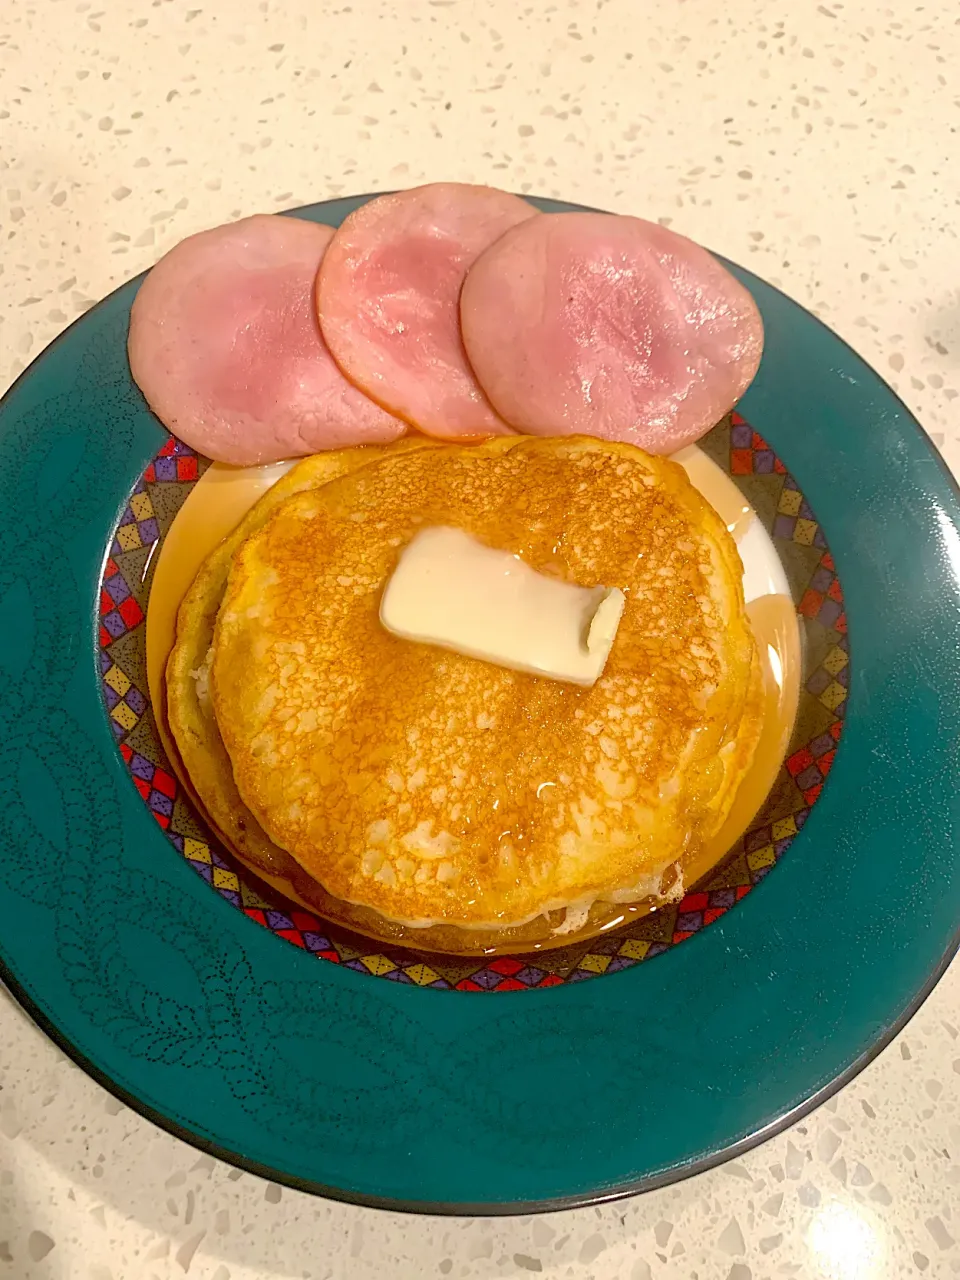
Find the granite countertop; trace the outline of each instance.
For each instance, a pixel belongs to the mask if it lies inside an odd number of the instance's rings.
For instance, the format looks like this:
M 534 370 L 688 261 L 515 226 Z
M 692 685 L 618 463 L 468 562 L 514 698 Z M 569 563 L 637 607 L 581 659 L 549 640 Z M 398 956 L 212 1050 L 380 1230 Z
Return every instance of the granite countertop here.
M 763 275 L 821 316 L 879 369 L 912 408 L 955 470 L 960 471 L 960 281 L 957 77 L 960 31 L 954 0 L 921 4 L 788 0 L 560 0 L 523 6 L 504 0 L 78 0 L 5 0 L 0 26 L 0 388 L 86 307 L 189 233 L 225 220 L 343 194 L 443 178 L 487 182 L 660 219 Z M 606 1207 L 523 1219 L 485 1221 L 412 1218 L 326 1203 L 234 1170 L 160 1132 L 103 1091 L 50 1045 L 11 1001 L 0 996 L 0 1272 L 19 1280 L 224 1280 L 460 1277 L 519 1280 L 534 1274 L 583 1280 L 751 1280 L 790 1276 L 851 1280 L 960 1273 L 960 969 L 956 963 L 909 1027 L 857 1080 L 804 1122 L 733 1163 L 670 1188 Z

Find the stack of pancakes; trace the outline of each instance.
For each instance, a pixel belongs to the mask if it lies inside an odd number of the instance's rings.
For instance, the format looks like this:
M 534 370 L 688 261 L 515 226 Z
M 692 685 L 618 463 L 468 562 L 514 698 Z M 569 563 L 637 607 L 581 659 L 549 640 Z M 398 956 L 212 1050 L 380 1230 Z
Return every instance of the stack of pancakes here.
M 583 934 L 610 903 L 655 905 L 683 894 L 683 867 L 722 824 L 752 758 L 760 732 L 762 700 L 758 655 L 744 609 L 741 563 L 730 534 L 678 465 L 625 445 L 594 440 L 511 438 L 470 447 L 415 440 L 306 458 L 275 485 L 208 560 L 182 603 L 166 680 L 169 723 L 193 796 L 230 849 L 264 880 L 325 917 L 371 936 L 464 955 L 497 946 L 558 945 Z M 519 554 L 534 570 L 585 586 L 620 587 L 627 603 L 604 675 L 589 690 L 514 671 L 390 634 L 379 623 L 380 597 L 404 547 L 421 527 L 456 526 L 486 545 Z

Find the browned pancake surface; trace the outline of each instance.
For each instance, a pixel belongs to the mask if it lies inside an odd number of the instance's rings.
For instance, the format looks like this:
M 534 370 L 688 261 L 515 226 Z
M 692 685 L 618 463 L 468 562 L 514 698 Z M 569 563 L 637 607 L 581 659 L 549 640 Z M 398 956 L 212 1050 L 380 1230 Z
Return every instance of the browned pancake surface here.
M 661 891 L 664 872 L 722 820 L 755 742 L 756 651 L 743 611 L 740 559 L 724 527 L 678 466 L 631 448 L 591 441 L 505 440 L 478 447 L 448 447 L 384 455 L 380 461 L 283 502 L 237 550 L 216 631 L 212 677 L 213 706 L 240 796 L 268 837 L 332 895 L 404 924 L 515 925 L 562 906 L 579 910 L 597 898 L 631 901 Z M 378 622 L 379 597 L 403 547 L 422 526 L 456 525 L 486 544 L 519 554 L 535 569 L 584 585 L 619 586 L 628 598 L 606 673 L 592 690 L 580 689 L 393 637 Z

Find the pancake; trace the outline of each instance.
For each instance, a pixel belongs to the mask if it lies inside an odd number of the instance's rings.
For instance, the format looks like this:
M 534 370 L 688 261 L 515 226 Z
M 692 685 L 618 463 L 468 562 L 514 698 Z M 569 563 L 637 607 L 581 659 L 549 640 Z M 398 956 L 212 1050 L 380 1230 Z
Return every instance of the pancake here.
M 296 896 L 292 881 L 303 876 L 297 864 L 268 838 L 239 796 L 207 690 L 215 624 L 235 552 L 248 536 L 260 528 L 280 503 L 303 490 L 318 487 L 389 452 L 428 447 L 429 441 L 412 437 L 379 449 L 358 447 L 312 456 L 298 463 L 266 493 L 231 534 L 210 554 L 179 606 L 176 641 L 168 660 L 166 674 L 166 718 L 179 758 L 172 762 L 198 808 L 206 815 L 227 847 L 254 871 L 291 896 Z
M 243 858 L 268 878 L 281 877 L 300 901 L 374 936 L 398 938 L 414 927 L 418 945 L 465 953 L 505 936 L 517 944 L 567 941 L 586 926 L 593 903 L 663 901 L 683 892 L 682 866 L 722 823 L 755 749 L 761 721 L 758 656 L 744 610 L 739 556 L 723 524 L 676 464 L 627 446 L 591 440 L 504 439 L 482 445 L 352 451 L 376 459 L 291 497 L 306 463 L 280 483 L 206 566 L 184 604 L 168 677 L 172 729 L 203 805 Z M 628 601 L 605 673 L 592 689 L 574 688 L 389 635 L 378 622 L 379 598 L 399 553 L 419 527 L 456 524 L 486 544 L 519 553 L 533 568 L 585 585 L 620 586 Z M 223 575 L 233 559 L 217 619 L 208 681 L 216 725 L 206 709 L 199 734 L 188 691 L 199 705 L 196 659 L 209 636 Z M 336 471 L 341 454 L 322 461 Z

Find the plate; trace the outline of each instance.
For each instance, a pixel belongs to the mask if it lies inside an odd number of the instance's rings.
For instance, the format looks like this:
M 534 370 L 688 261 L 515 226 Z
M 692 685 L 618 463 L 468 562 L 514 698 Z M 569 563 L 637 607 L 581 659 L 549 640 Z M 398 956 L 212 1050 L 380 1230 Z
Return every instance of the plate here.
M 674 923 L 667 953 L 651 959 L 597 951 L 598 980 L 525 983 L 509 972 L 456 992 L 457 981 L 378 980 L 361 956 L 310 945 L 306 920 L 277 928 L 222 877 L 216 849 L 193 859 L 170 838 L 176 800 L 159 759 L 137 788 L 132 757 L 150 709 L 113 647 L 142 628 L 143 590 L 127 564 L 119 599 L 109 592 L 117 552 L 142 551 L 143 569 L 169 518 L 154 459 L 172 459 L 177 484 L 190 484 L 201 463 L 169 444 L 130 379 L 124 349 L 129 309 L 139 281 L 121 287 L 70 328 L 17 380 L 0 407 L 0 971 L 19 1001 L 68 1054 L 131 1107 L 200 1148 L 282 1183 L 353 1202 L 432 1213 L 515 1213 L 595 1202 L 669 1182 L 732 1156 L 809 1111 L 865 1065 L 917 1009 L 957 949 L 960 917 L 957 762 L 960 743 L 960 502 L 955 484 L 909 412 L 852 350 L 789 299 L 740 268 L 730 267 L 757 298 L 768 334 L 763 366 L 718 450 L 741 485 L 770 488 L 783 542 L 817 551 L 799 603 L 822 660 L 804 671 L 807 695 L 820 699 L 834 676 L 829 725 L 844 723 L 838 751 L 792 746 L 793 781 L 811 795 L 802 828 L 757 847 L 775 870 L 711 907 L 710 892 Z M 336 224 L 368 196 L 312 206 L 295 214 Z M 122 637 L 99 631 L 112 611 L 124 622 Z M 113 543 L 133 523 L 143 548 Z M 124 726 L 113 713 L 123 703 L 137 722 Z

